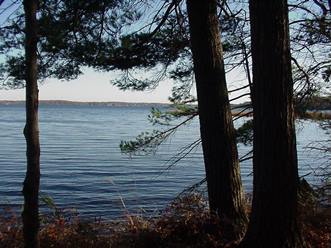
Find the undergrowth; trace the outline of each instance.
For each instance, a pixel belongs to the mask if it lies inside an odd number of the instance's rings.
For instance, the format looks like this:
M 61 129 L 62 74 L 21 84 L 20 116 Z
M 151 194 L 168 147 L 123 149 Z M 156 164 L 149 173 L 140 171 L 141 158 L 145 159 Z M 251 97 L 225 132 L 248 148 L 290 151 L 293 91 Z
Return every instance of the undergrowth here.
M 180 248 L 187 247 L 228 247 L 226 248 L 236 247 L 239 241 L 228 240 L 226 237 L 226 231 L 217 216 L 211 215 L 208 210 L 206 201 L 202 195 L 197 193 L 192 193 L 174 200 L 158 217 L 152 218 L 138 216 L 134 216 L 127 214 L 124 219 L 117 222 L 104 221 L 97 219 L 85 221 L 75 214 L 65 215 L 60 211 L 54 211 L 54 213 L 47 216 L 41 216 L 40 241 L 42 248 L 74 248 L 78 247 L 87 248 L 101 248 L 105 247 L 118 248 L 146 248 L 150 247 L 157 248 L 176 247 Z M 302 211 L 300 218 L 304 224 L 304 235 L 311 247 L 327 248 L 331 241 L 330 209 L 317 207 L 308 202 L 303 205 L 304 211 Z M 0 247 L 12 248 L 13 247 L 23 247 L 22 228 L 20 220 L 20 216 L 17 216 L 7 208 L 4 215 L 0 217 Z

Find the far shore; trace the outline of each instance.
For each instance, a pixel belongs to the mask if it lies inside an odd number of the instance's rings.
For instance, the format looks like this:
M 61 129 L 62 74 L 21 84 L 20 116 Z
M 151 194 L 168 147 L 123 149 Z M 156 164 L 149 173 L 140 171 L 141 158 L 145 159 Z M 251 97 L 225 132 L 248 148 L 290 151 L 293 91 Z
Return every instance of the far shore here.
M 60 100 L 40 100 L 39 102 L 40 106 L 91 106 L 119 107 L 153 107 L 164 108 L 174 106 L 170 103 L 161 103 L 153 102 L 155 103 L 143 102 L 118 102 L 114 101 L 106 102 L 97 102 Z M 326 109 L 311 109 L 307 110 L 304 114 L 300 114 L 298 118 L 309 119 L 315 119 L 319 120 L 326 119 L 331 119 L 331 109 Z M 252 108 L 248 107 L 250 103 L 246 102 L 245 103 L 235 104 L 231 104 L 233 116 L 252 116 Z M 19 100 L 0 100 L 0 106 L 24 106 L 25 101 Z
M 105 102 L 99 102 L 79 101 L 59 100 L 40 100 L 39 103 L 41 106 L 44 105 L 68 105 L 68 106 L 72 105 L 79 106 L 129 106 L 127 107 L 134 106 L 171 106 L 171 104 L 169 103 L 157 103 L 137 102 L 119 102 L 115 101 Z M 24 105 L 26 101 L 20 100 L 16 100 L 18 101 L 12 100 L 0 100 L 0 106 L 5 105 Z

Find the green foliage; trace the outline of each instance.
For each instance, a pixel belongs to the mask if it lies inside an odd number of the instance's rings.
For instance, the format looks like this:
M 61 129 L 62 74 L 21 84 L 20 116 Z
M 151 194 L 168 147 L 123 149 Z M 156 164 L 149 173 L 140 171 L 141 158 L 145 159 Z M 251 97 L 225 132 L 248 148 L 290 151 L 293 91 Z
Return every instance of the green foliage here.
M 25 85 L 25 61 L 24 56 L 20 55 L 15 56 L 17 57 L 12 57 L 8 56 L 7 59 L 6 63 L 0 63 L 0 88 L 9 89 L 23 88 Z
M 169 19 L 162 29 L 162 32 L 158 32 L 152 36 L 148 33 L 131 34 L 121 37 L 121 41 L 118 47 L 113 50 L 113 59 L 107 62 L 112 62 L 112 64 L 100 64 L 100 66 L 107 70 L 111 67 L 122 70 L 136 68 L 149 68 L 154 67 L 159 64 L 168 64 L 176 61 L 180 54 L 187 52 L 188 44 L 188 40 L 183 37 L 173 26 L 174 19 Z
M 183 126 L 193 119 L 197 114 L 197 107 L 183 104 L 175 105 L 173 109 L 166 111 L 162 111 L 157 108 L 152 108 L 150 115 L 148 117 L 149 121 L 154 125 L 161 125 L 170 126 L 169 128 L 162 131 L 158 130 L 154 130 L 151 132 L 143 132 L 136 137 L 135 140 L 129 141 L 121 141 L 120 148 L 123 153 L 134 154 L 149 154 L 155 152 L 160 144 L 161 144 L 170 136 L 180 127 Z M 185 119 L 181 119 L 182 117 L 186 117 Z M 177 123 L 173 125 L 170 123 Z
M 197 111 L 197 106 L 185 104 L 174 104 L 170 110 L 163 111 L 157 108 L 152 108 L 150 113 L 148 117 L 148 120 L 154 125 L 158 124 L 159 125 L 171 125 L 171 122 L 174 122 L 181 117 L 188 116 L 188 117 L 197 115 L 198 109 Z
M 43 195 L 41 196 L 40 197 L 40 201 L 43 203 L 49 208 L 53 210 L 57 209 L 56 205 L 52 197 L 51 197 L 47 195 Z
M 139 79 L 136 77 L 132 76 L 132 74 L 128 72 L 124 73 L 123 73 L 121 77 L 114 79 L 111 81 L 113 85 L 117 86 L 120 90 L 130 90 L 141 91 L 154 89 L 157 85 L 159 81 L 160 80 L 151 80 L 146 78 L 144 79 Z
M 157 108 L 152 108 L 150 115 L 148 117 L 149 121 L 154 125 L 161 125 L 170 126 L 169 128 L 162 131 L 158 130 L 154 130 L 151 132 L 143 132 L 136 137 L 135 140 L 129 141 L 121 141 L 120 146 L 121 151 L 128 154 L 139 155 L 143 154 L 145 155 L 150 154 L 156 152 L 157 148 L 163 142 L 180 127 L 185 125 L 189 121 L 198 115 L 198 111 L 197 106 L 193 105 L 183 104 L 178 104 L 173 106 L 174 108 L 170 110 L 164 111 Z M 236 131 L 236 141 L 245 145 L 252 145 L 253 139 L 253 120 L 251 119 L 244 122 Z M 190 153 L 192 143 L 186 147 L 184 147 L 183 152 L 180 152 L 173 157 L 170 161 L 170 167 L 177 162 L 181 160 L 182 156 L 186 156 L 187 149 Z M 182 117 L 187 117 L 182 121 L 178 124 L 174 125 L 171 124 L 179 121 Z M 200 142 L 196 142 L 193 143 L 195 148 Z
M 163 125 L 169 125 L 171 120 L 173 120 L 173 114 L 172 116 L 171 112 L 164 112 L 157 108 L 152 107 L 151 112 L 148 116 L 148 120 L 154 125 L 156 124 Z
M 242 143 L 245 145 L 252 145 L 253 139 L 253 120 L 247 120 L 242 126 L 237 129 L 236 130 L 236 138 L 238 143 Z
M 166 138 L 166 134 L 165 134 L 158 130 L 154 130 L 151 132 L 143 132 L 136 137 L 135 140 L 131 141 L 121 141 L 120 146 L 120 148 L 123 153 L 134 154 L 149 154 L 155 150 L 164 140 Z
M 322 43 L 329 43 L 331 39 L 331 19 L 326 16 L 327 15 L 323 15 L 319 17 L 316 17 L 316 19 L 309 19 L 305 21 L 302 25 L 302 26 L 306 32 L 305 37 L 306 40 L 309 45 L 317 44 Z
M 63 217 L 63 213 L 61 209 L 57 207 L 55 203 L 53 198 L 51 196 L 43 194 L 43 195 L 40 196 L 40 202 L 44 204 L 50 211 L 51 209 L 51 217 L 54 218 L 58 218 Z M 49 221 L 45 218 L 44 219 L 44 215 L 41 215 L 41 222 Z M 47 214 L 45 215 L 49 217 Z
M 106 54 L 113 54 L 114 45 L 118 44 L 118 34 L 122 28 L 128 26 L 141 17 L 139 11 L 130 6 L 134 1 L 121 0 L 85 1 L 76 0 L 70 1 L 46 0 L 48 1 L 40 1 L 40 5 L 38 11 L 39 33 L 38 52 L 39 60 L 38 75 L 40 80 L 49 77 L 55 77 L 60 79 L 69 80 L 75 78 L 82 73 L 80 68 L 84 66 L 95 66 L 105 63 Z M 24 17 L 22 14 L 22 9 L 19 8 L 0 28 L 0 51 L 3 62 L 0 68 L 1 78 L 6 80 L 0 83 L 4 87 L 24 87 L 23 72 L 24 61 L 19 54 L 24 49 Z
M 331 13 L 328 9 L 327 3 L 322 1 L 289 1 L 290 13 L 291 45 L 291 52 L 293 64 L 293 78 L 295 85 L 295 93 L 298 99 L 309 97 L 317 91 L 328 91 L 328 83 L 330 75 L 331 57 L 330 58 L 331 30 Z
M 176 83 L 172 90 L 172 94 L 169 98 L 170 101 L 175 104 L 188 103 L 192 103 L 197 102 L 197 99 L 191 95 L 191 89 L 193 85 L 193 80 L 189 80 L 189 78 L 185 78 L 185 77 L 180 80 L 181 81 L 176 81 Z M 191 78 L 193 78 L 193 75 L 191 75 Z
M 191 105 L 179 103 L 180 104 L 174 104 L 175 108 L 174 110 L 170 112 L 173 116 L 177 117 L 188 116 L 196 116 L 198 113 L 198 107 L 195 105 Z
M 327 66 L 323 72 L 322 71 L 322 76 L 324 80 L 324 81 L 329 82 L 330 82 L 331 74 L 331 66 Z

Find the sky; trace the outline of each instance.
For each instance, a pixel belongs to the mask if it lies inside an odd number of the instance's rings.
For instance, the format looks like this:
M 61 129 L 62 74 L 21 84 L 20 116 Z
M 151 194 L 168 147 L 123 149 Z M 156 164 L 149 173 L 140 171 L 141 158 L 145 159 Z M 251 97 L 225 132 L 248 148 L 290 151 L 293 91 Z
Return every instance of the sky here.
M 168 79 L 163 80 L 156 89 L 147 91 L 123 91 L 112 85 L 110 81 L 116 77 L 113 73 L 106 73 L 96 72 L 90 69 L 86 69 L 83 75 L 74 80 L 68 81 L 61 81 L 57 79 L 48 79 L 39 85 L 39 100 L 62 100 L 86 102 L 134 102 L 157 103 L 169 103 L 168 97 L 171 95 L 171 90 L 173 86 L 173 82 Z M 242 72 L 236 71 L 231 73 L 227 74 L 228 88 L 230 89 L 237 88 L 245 84 L 246 84 L 245 77 Z M 0 90 L 0 100 L 25 100 L 25 89 L 17 89 L 15 90 Z M 239 103 L 249 100 L 247 97 L 234 102 Z M 235 93 L 230 95 L 230 99 L 235 97 L 239 94 Z M 192 91 L 192 94 L 196 96 L 195 87 Z
M 72 101 L 95 102 L 107 102 L 111 101 L 132 102 L 152 102 L 165 103 L 169 102 L 168 99 L 171 93 L 172 84 L 170 80 L 166 80 L 160 83 L 159 87 L 152 91 L 136 92 L 138 91 L 123 91 L 112 85 L 111 80 L 115 76 L 111 73 L 105 73 L 95 72 L 91 70 L 86 70 L 84 75 L 81 76 L 74 80 L 68 81 L 62 81 L 55 79 L 48 79 L 39 85 L 39 96 L 40 100 L 67 100 Z M 0 90 L 0 100 L 25 100 L 25 89 L 18 89 L 16 90 Z

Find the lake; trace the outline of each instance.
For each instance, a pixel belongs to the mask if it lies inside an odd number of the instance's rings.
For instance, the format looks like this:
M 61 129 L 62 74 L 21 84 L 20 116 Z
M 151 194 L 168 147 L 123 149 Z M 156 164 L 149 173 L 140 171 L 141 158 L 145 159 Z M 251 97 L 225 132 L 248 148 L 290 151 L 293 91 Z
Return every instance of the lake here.
M 131 140 L 143 131 L 151 131 L 160 127 L 151 125 L 147 119 L 151 107 L 133 106 L 124 107 L 59 105 L 40 105 L 41 170 L 41 195 L 52 197 L 57 206 L 63 208 L 74 208 L 84 217 L 95 217 L 112 218 L 120 216 L 127 211 L 134 214 L 145 213 L 152 215 L 162 209 L 180 192 L 204 178 L 204 167 L 200 145 L 168 171 L 169 160 L 183 147 L 199 139 L 198 118 L 181 128 L 152 154 L 148 155 L 129 156 L 120 152 L 119 145 L 122 140 Z M 22 132 L 25 120 L 24 106 L 18 105 L 1 105 L 0 110 L 0 203 L 2 207 L 9 206 L 15 209 L 20 209 L 23 201 L 21 191 L 25 173 L 25 140 Z M 306 121 L 297 121 L 297 138 L 300 175 L 308 175 L 306 179 L 314 184 L 320 184 L 320 178 L 312 176 L 319 172 L 318 167 L 327 162 L 327 158 L 323 158 L 320 152 L 304 148 L 313 142 L 329 138 L 316 122 Z M 242 178 L 246 192 L 252 192 L 252 168 L 251 161 L 246 161 L 241 164 Z M 240 156 L 245 154 L 252 148 L 244 145 L 239 145 Z

